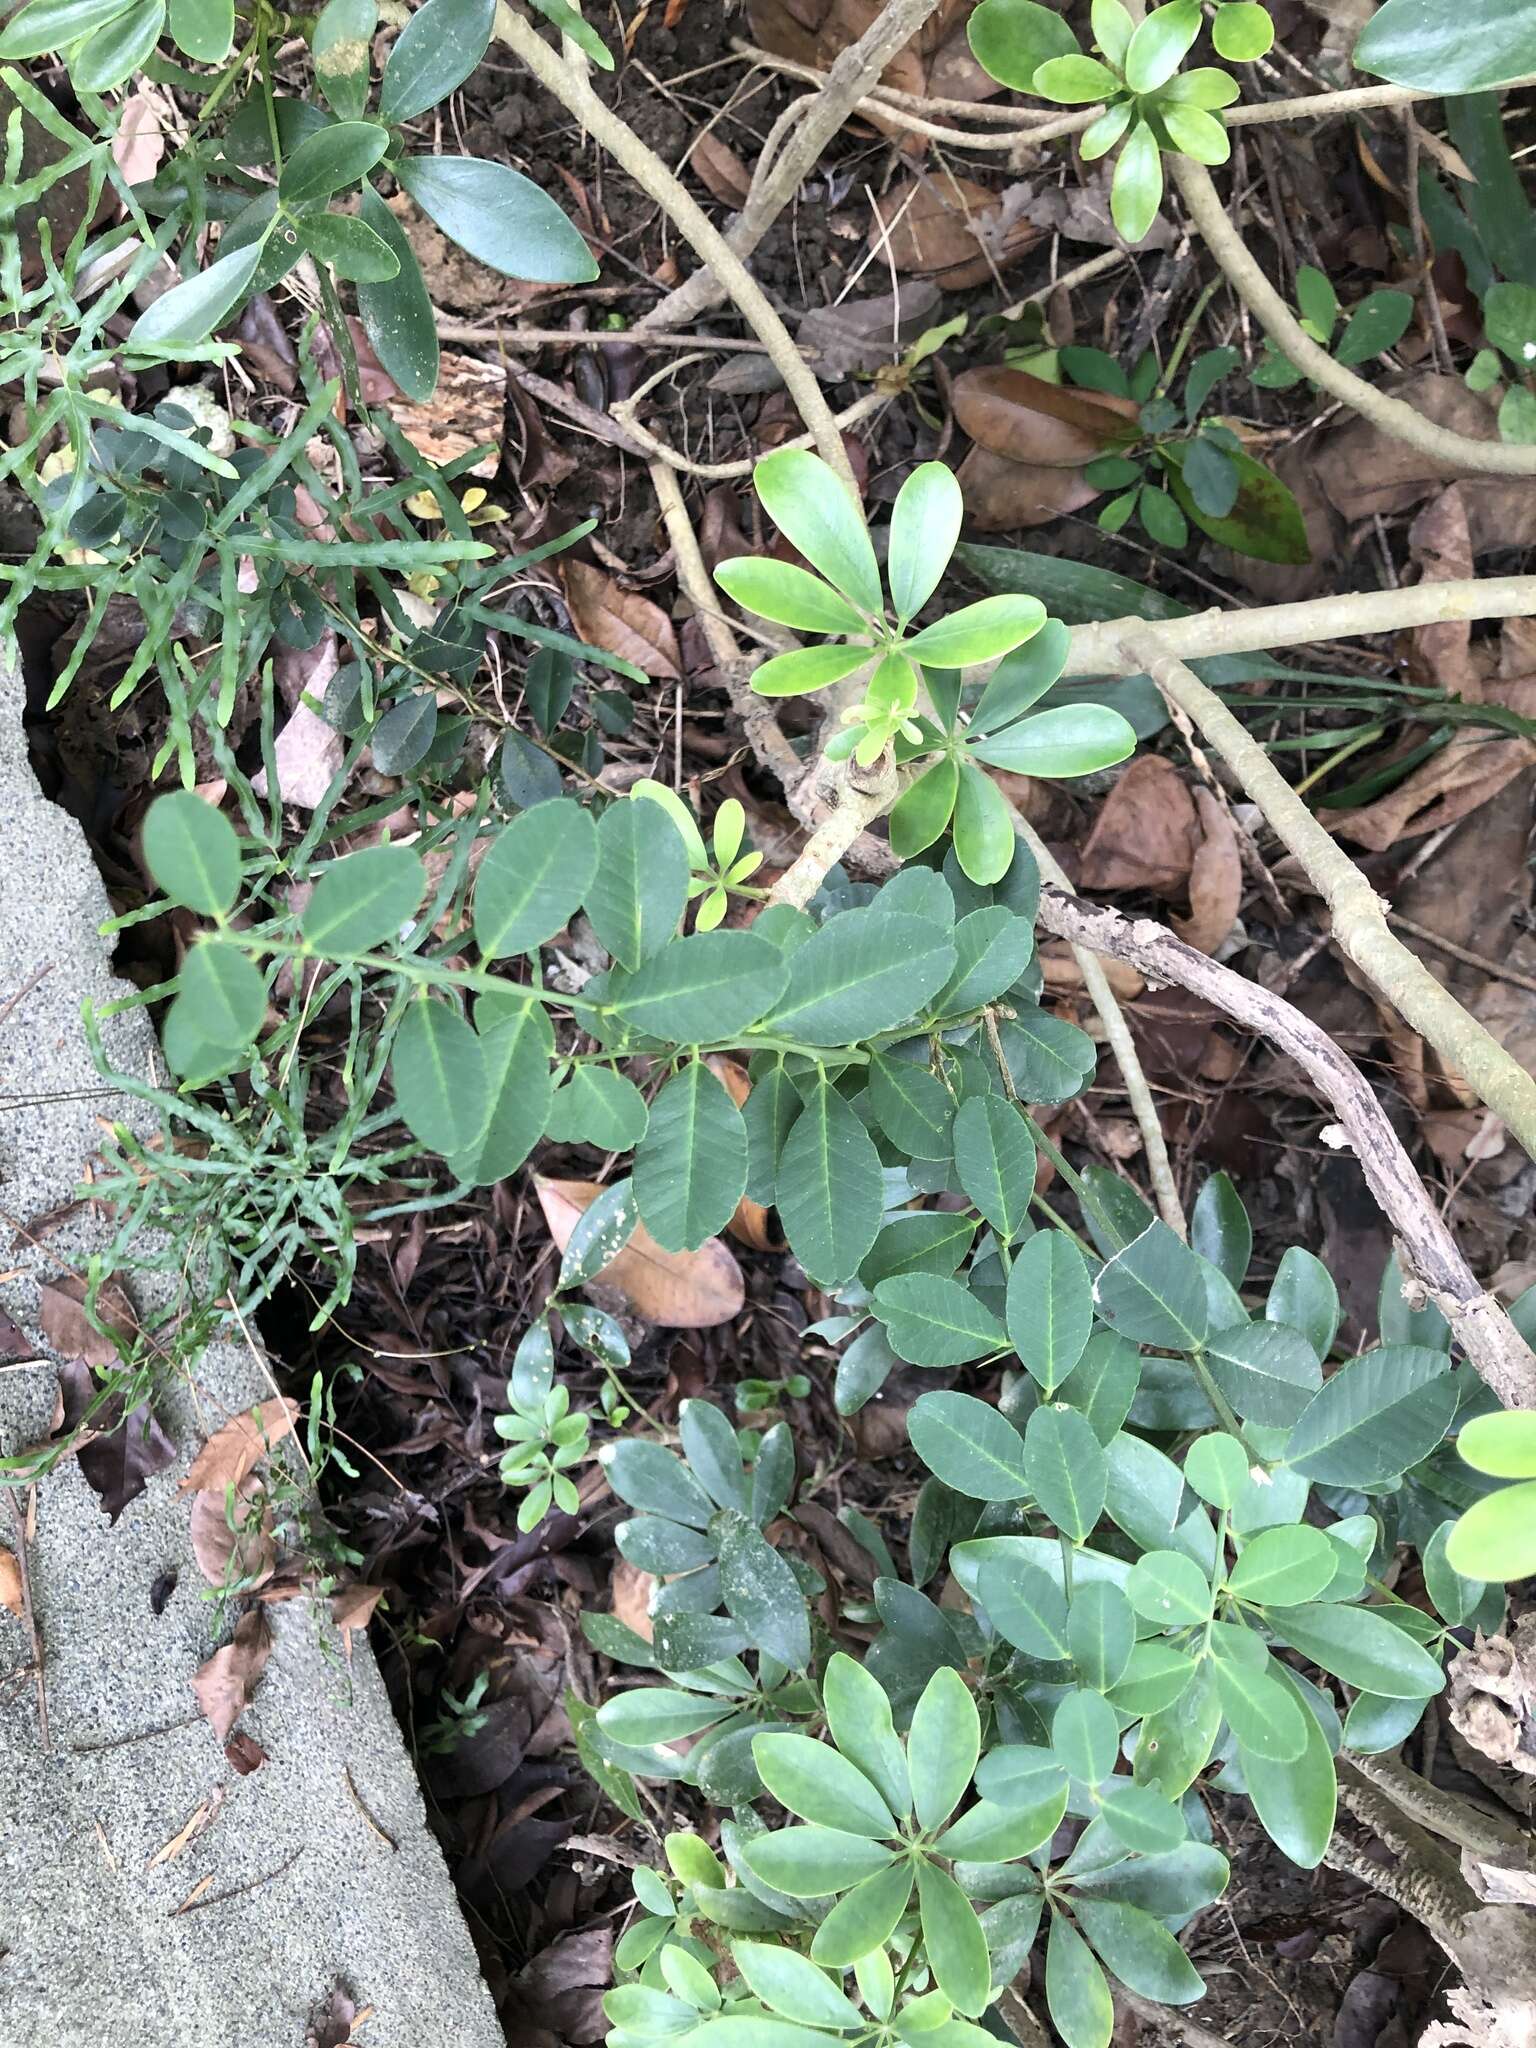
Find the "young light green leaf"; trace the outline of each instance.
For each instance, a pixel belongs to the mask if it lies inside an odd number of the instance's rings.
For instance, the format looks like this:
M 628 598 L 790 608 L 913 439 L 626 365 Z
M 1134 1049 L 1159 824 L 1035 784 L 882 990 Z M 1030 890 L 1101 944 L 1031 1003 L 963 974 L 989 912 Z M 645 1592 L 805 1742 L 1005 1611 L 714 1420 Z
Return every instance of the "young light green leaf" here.
M 1139 243 L 1151 229 L 1162 200 L 1164 184 L 1160 147 L 1150 124 L 1138 119 L 1131 127 L 1117 160 L 1111 186 L 1111 216 L 1118 231 L 1129 244 Z
M 1475 1576 L 1489 1582 L 1503 1582 L 1536 1574 L 1536 1480 L 1528 1480 L 1496 1489 L 1472 1505 L 1457 1522 L 1446 1543 L 1446 1558 L 1452 1569 L 1467 1577 Z
M 769 517 L 795 548 L 839 591 L 869 616 L 883 616 L 883 601 L 877 564 L 862 513 L 845 484 L 822 459 L 806 450 L 782 449 L 760 460 L 753 473 L 754 488 Z
M 1035 91 L 1034 76 L 1040 65 L 1053 58 L 1075 52 L 1079 48 L 1072 30 L 1059 12 L 1034 0 L 983 0 L 969 21 L 968 33 L 972 51 L 985 70 L 1008 87 L 1026 93 Z
M 869 665 L 874 656 L 867 646 L 838 644 L 803 648 L 770 657 L 752 673 L 752 689 L 759 694 L 772 697 L 791 696 L 812 693 L 844 678 Z
M 1045 607 L 1035 598 L 1012 595 L 994 595 L 965 606 L 905 641 L 904 650 L 909 657 L 933 668 L 953 669 L 997 659 L 1034 636 L 1045 625 Z
M 952 756 L 944 755 L 905 789 L 890 812 L 889 833 L 892 850 L 899 860 L 908 861 L 936 842 L 949 824 L 954 809 L 959 783 L 959 765 Z
M 946 463 L 931 461 L 918 465 L 908 476 L 897 495 L 890 524 L 887 557 L 887 578 L 898 620 L 904 623 L 918 612 L 937 588 L 959 536 L 964 510 L 960 485 Z
M 1202 13 L 1197 0 L 1169 0 L 1169 4 L 1156 7 L 1135 29 L 1128 44 L 1125 62 L 1125 79 L 1132 92 L 1142 96 L 1155 93 L 1173 77 L 1199 33 Z
M 827 583 L 798 566 L 759 556 L 740 556 L 721 562 L 714 571 L 715 581 L 738 604 L 757 615 L 803 632 L 868 635 L 868 619 Z

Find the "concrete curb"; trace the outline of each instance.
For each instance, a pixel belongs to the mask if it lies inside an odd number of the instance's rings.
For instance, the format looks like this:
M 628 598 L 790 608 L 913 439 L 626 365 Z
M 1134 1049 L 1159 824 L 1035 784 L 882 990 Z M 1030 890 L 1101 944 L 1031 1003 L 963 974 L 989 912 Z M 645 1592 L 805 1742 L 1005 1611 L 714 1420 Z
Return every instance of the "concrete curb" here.
M 302 1601 L 275 1608 L 273 1656 L 242 1724 L 271 1759 L 249 1778 L 234 1774 L 196 1707 L 189 1680 L 218 1641 L 218 1618 L 190 1552 L 188 1507 L 175 1484 L 211 1427 L 272 1391 L 254 1357 L 228 1346 L 207 1353 L 197 1386 L 171 1389 L 161 1414 L 179 1455 L 112 1528 L 72 1460 L 39 1487 L 29 1570 L 45 1659 L 51 1749 L 42 1750 L 24 1629 L 0 1609 L 0 2036 L 9 2048 L 41 2048 L 84 2037 L 120 2048 L 304 2048 L 307 2025 L 338 1985 L 373 2013 L 361 2037 L 371 2048 L 506 2048 L 373 1657 L 359 1640 L 347 1665 L 335 1632 Z M 138 1105 L 103 1095 L 80 1030 L 80 1002 L 121 994 L 97 928 L 109 909 L 82 832 L 38 791 L 27 762 L 18 678 L 0 668 L 0 1006 L 47 968 L 0 1024 L 0 1204 L 7 1242 L 0 1302 L 35 1336 L 38 1280 L 54 1269 L 12 1229 L 68 1202 L 99 1139 L 98 1114 L 140 1122 Z M 10 1451 L 48 1432 L 56 1372 L 47 1364 L 0 1370 L 0 1447 Z M 149 1073 L 155 1039 L 140 1011 L 109 1026 L 108 1048 L 123 1072 Z M 224 1788 L 214 1822 L 173 1859 L 146 1867 L 218 1786 Z M 101 1238 L 82 1214 L 58 1229 L 46 1249 L 77 1264 Z M 150 1587 L 169 1572 L 177 1586 L 157 1617 Z M 0 1492 L 0 1545 L 14 1543 L 9 1506 Z

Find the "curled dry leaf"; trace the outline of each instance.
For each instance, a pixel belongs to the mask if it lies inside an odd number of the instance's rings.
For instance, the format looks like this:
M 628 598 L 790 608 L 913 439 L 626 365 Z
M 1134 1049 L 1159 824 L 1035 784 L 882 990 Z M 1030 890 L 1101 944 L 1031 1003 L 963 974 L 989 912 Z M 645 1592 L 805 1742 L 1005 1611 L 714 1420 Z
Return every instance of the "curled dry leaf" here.
M 628 1243 L 598 1276 L 601 1288 L 622 1298 L 634 1315 L 661 1326 L 690 1328 L 712 1327 L 730 1321 L 743 1307 L 745 1296 L 744 1279 L 733 1255 L 718 1238 L 710 1238 L 696 1250 L 674 1253 L 662 1249 L 642 1226 L 638 1226 Z M 537 1196 L 556 1247 L 563 1251 L 578 1219 L 603 1190 L 597 1182 L 536 1179 Z
M 785 1250 L 785 1241 L 773 1233 L 769 1209 L 743 1195 L 728 1226 L 732 1235 L 753 1249 L 768 1252 Z M 751 1080 L 746 1070 L 737 1062 L 720 1055 L 711 1055 L 706 1062 L 725 1087 L 738 1108 L 742 1107 L 751 1091 Z
M 620 1557 L 616 1557 L 610 1581 L 611 1605 L 614 1616 L 649 1642 L 652 1638 L 653 1626 L 650 1602 L 658 1584 L 657 1578 Z
M 347 1650 L 350 1655 L 352 1630 L 366 1630 L 385 1588 L 359 1583 L 342 1589 L 333 1595 L 331 1601 L 331 1617 L 334 1624 L 343 1634 Z
M 1229 936 L 1236 921 L 1243 889 L 1241 855 L 1234 826 L 1226 809 L 1211 792 L 1203 788 L 1194 792 L 1202 835 L 1194 855 L 1188 882 L 1191 916 L 1171 918 L 1172 926 L 1181 940 L 1202 953 L 1213 956 Z
M 300 1407 L 293 1399 L 273 1397 L 227 1422 L 205 1444 L 180 1484 L 179 1492 L 221 1490 L 230 1485 L 239 1487 L 271 1448 L 293 1431 Z
M 970 520 L 979 530 L 995 531 L 1040 525 L 1094 501 L 1101 493 L 1082 478 L 1082 465 L 1127 439 L 1137 411 L 1134 402 L 1109 394 L 1088 394 L 1063 388 L 1005 366 L 984 366 L 962 373 L 952 384 L 955 419 L 975 444 L 957 473 Z
M 695 140 L 688 153 L 688 164 L 713 197 L 724 205 L 738 209 L 744 204 L 750 191 L 751 173 L 737 153 L 707 128 Z
M 244 1615 L 237 1625 L 231 1642 L 220 1648 L 199 1668 L 191 1683 L 200 1708 L 221 1744 L 228 1740 L 237 1720 L 250 1702 L 266 1666 L 271 1651 L 271 1631 L 265 1615 L 258 1607 Z
M 681 656 L 671 619 L 654 602 L 635 592 L 625 590 L 608 573 L 571 557 L 560 566 L 573 623 L 583 641 L 631 662 L 655 679 L 677 680 L 681 673 Z
M 1159 755 L 1142 754 L 1125 769 L 1106 798 L 1082 849 L 1078 880 L 1083 889 L 1121 892 L 1142 888 L 1164 898 L 1180 894 L 1189 878 L 1199 831 L 1195 805 L 1185 781 L 1172 762 Z
M 68 1274 L 43 1284 L 40 1291 L 40 1318 L 44 1340 L 63 1359 L 82 1359 L 90 1366 L 107 1370 L 119 1365 L 119 1352 L 109 1337 L 101 1334 L 88 1319 L 85 1310 L 86 1285 L 82 1279 Z M 122 1287 L 109 1280 L 100 1287 L 95 1303 L 98 1320 L 127 1339 L 138 1331 L 137 1314 Z
M 144 1491 L 148 1478 L 174 1463 L 175 1447 L 146 1402 L 123 1418 L 121 1395 L 114 1395 L 105 1401 L 86 1425 L 84 1419 L 100 1392 L 88 1366 L 81 1358 L 71 1358 L 59 1368 L 61 1408 L 54 1436 L 78 1436 L 74 1451 L 82 1473 L 114 1524 L 124 1508 Z
M 898 271 L 930 279 L 936 286 L 956 290 L 984 284 L 1043 240 L 1043 231 L 979 183 L 946 171 L 901 182 L 877 200 L 868 246 L 884 260 L 886 252 Z
M 881 78 L 885 85 L 923 97 L 982 101 L 1002 90 L 971 54 L 966 33 L 969 19 L 980 0 L 941 0 L 915 36 L 891 60 Z M 825 70 L 845 48 L 861 37 L 881 12 L 886 0 L 751 0 L 747 18 L 754 41 L 774 54 Z
M 276 1567 L 276 1548 L 263 1491 L 258 1482 L 250 1477 L 236 1484 L 232 1526 L 228 1494 L 224 1486 L 199 1492 L 193 1500 L 190 1519 L 190 1542 L 198 1567 L 209 1584 L 253 1589 L 269 1581 Z
M 18 1559 L 10 1549 L 0 1548 L 0 1606 L 18 1619 L 24 1614 L 24 1604 L 21 1572 Z
M 225 1758 L 237 1775 L 244 1776 L 250 1775 L 261 1768 L 269 1759 L 266 1751 L 254 1738 L 242 1731 L 237 1731 L 225 1745 Z
M 1454 1657 L 1448 1668 L 1451 1724 L 1472 1748 L 1498 1764 L 1536 1776 L 1536 1608 L 1522 1615 L 1508 1635 L 1476 1636 L 1473 1646 Z

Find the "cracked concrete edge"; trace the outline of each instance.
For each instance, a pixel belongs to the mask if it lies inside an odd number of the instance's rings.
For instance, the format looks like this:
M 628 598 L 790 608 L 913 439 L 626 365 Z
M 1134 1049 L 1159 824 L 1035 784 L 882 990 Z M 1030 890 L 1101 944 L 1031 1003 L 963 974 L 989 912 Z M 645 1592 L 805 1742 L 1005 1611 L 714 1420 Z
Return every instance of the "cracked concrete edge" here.
M 39 1485 L 30 1560 L 52 1740 L 43 1750 L 23 1628 L 0 1609 L 0 2030 L 7 2048 L 45 2048 L 84 2029 L 117 2047 L 303 2048 L 308 2023 L 338 1985 L 373 2012 L 365 2032 L 371 2048 L 506 2048 L 376 1665 L 359 1638 L 348 1661 L 329 1621 L 304 1600 L 273 1609 L 273 1656 L 241 1724 L 270 1757 L 251 1777 L 235 1775 L 196 1706 L 189 1680 L 225 1630 L 190 1552 L 188 1505 L 175 1486 L 210 1427 L 272 1391 L 262 1359 L 239 1347 L 214 1345 L 199 1364 L 198 1383 L 167 1386 L 161 1413 L 178 1455 L 112 1528 L 72 1460 Z M 0 1025 L 0 1217 L 8 1242 L 0 1301 L 35 1339 L 39 1280 L 102 1244 L 103 1226 L 82 1210 L 33 1247 L 14 1228 L 68 1203 L 101 1136 L 98 1115 L 146 1127 L 140 1105 L 105 1093 L 81 1034 L 80 1005 L 121 995 L 99 927 L 110 907 L 79 826 L 42 796 L 28 766 L 19 681 L 0 648 L 0 1004 L 26 990 Z M 0 1448 L 11 1451 L 48 1433 L 57 1377 L 47 1362 L 0 1370 Z M 111 1019 L 103 1035 L 121 1072 L 151 1074 L 157 1047 L 143 1010 Z M 147 1866 L 219 1787 L 216 1819 L 174 1859 Z M 176 1584 L 161 1614 L 152 1613 L 149 1589 L 168 1572 Z M 16 1541 L 11 1506 L 0 1488 L 0 1544 Z

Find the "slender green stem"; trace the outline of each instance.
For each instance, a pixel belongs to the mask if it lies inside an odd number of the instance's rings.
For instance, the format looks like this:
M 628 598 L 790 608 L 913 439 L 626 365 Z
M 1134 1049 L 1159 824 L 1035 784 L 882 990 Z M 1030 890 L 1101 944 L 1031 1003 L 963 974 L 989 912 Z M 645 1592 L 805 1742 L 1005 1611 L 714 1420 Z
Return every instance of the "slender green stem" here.
M 1188 1354 L 1191 1365 L 1206 1397 L 1225 1430 L 1240 1442 L 1251 1465 L 1261 1464 L 1262 1460 L 1245 1435 L 1241 1425 L 1211 1373 L 1201 1350 L 1197 1348 Z

